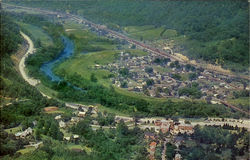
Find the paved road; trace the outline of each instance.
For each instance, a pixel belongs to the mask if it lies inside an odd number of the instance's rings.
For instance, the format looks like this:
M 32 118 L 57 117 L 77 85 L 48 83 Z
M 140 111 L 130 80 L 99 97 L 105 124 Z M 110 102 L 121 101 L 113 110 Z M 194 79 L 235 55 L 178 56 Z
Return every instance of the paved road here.
M 164 147 L 162 151 L 162 160 L 166 160 L 166 153 L 167 147 L 166 146 L 167 142 L 166 137 L 164 142 L 164 144 L 163 142 Z
M 235 127 L 236 125 L 241 128 L 243 127 L 247 129 L 249 132 L 250 130 L 250 120 L 243 120 L 243 122 L 231 122 L 227 121 L 223 122 L 219 121 L 215 121 L 201 122 L 191 122 L 191 123 L 193 126 L 198 125 L 202 126 L 209 125 L 207 126 L 217 125 L 222 126 L 226 124 L 231 125 L 229 126 L 233 126 Z

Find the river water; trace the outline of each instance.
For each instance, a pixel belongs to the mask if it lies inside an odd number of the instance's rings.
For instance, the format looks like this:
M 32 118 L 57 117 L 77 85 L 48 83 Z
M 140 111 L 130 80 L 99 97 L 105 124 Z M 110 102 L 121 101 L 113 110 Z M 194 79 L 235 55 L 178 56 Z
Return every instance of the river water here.
M 63 43 L 65 47 L 61 52 L 58 57 L 50 61 L 43 64 L 40 69 L 43 73 L 51 79 L 51 81 L 59 82 L 60 81 L 64 79 L 58 76 L 53 73 L 53 67 L 57 64 L 69 58 L 73 55 L 74 49 L 74 45 L 72 41 L 66 37 L 62 37 L 63 41 Z

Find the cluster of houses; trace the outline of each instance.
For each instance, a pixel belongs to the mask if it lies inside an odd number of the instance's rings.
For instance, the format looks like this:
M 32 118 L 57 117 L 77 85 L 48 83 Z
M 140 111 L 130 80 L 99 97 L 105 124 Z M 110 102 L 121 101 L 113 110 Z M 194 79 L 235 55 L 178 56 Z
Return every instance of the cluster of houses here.
M 90 114 L 91 116 L 96 117 L 97 115 L 98 110 L 97 107 L 90 105 L 75 104 L 71 103 L 65 103 L 66 107 L 68 107 L 75 110 L 72 117 L 69 118 L 71 119 L 65 120 L 62 115 L 56 115 L 54 119 L 58 121 L 59 127 L 59 128 L 64 129 L 68 127 L 76 124 L 82 120 L 83 120 L 86 115 L 86 114 Z M 64 136 L 64 140 L 66 141 L 70 141 L 75 142 L 79 139 L 79 135 L 74 135 L 70 136 Z M 96 124 L 95 121 L 92 123 Z
M 140 126 L 147 126 L 142 128 L 147 129 L 150 131 L 146 132 L 145 133 L 144 137 L 149 143 L 148 151 L 149 153 L 149 159 L 153 160 L 154 158 L 155 160 L 155 155 L 156 147 L 158 146 L 165 145 L 164 147 L 166 147 L 166 143 L 166 142 L 171 143 L 176 146 L 177 150 L 178 151 L 179 147 L 184 141 L 182 137 L 178 136 L 181 132 L 181 134 L 186 134 L 190 135 L 194 133 L 194 126 L 190 124 L 188 124 L 181 122 L 175 122 L 171 119 L 140 119 L 138 123 L 142 125 Z M 162 134 L 170 133 L 165 136 L 165 142 L 159 138 L 159 132 L 164 133 Z M 176 153 L 174 160 L 179 160 L 183 157 L 177 152 Z M 153 131 L 152 133 L 152 129 L 156 132 L 154 133 Z M 164 151 L 165 152 L 167 149 L 167 147 Z M 165 153 L 162 153 L 164 155 L 165 157 Z
M 138 120 L 139 127 L 140 125 L 142 129 L 146 129 L 151 130 L 153 129 L 156 133 L 168 133 L 168 132 L 172 135 L 178 135 L 179 133 L 183 134 L 185 133 L 189 135 L 193 133 L 194 132 L 193 127 L 191 124 L 187 124 L 183 122 L 175 122 L 171 119 L 165 120 L 167 119 L 149 119 L 146 118 Z
M 171 119 L 157 118 L 141 118 L 136 120 L 132 118 L 128 117 L 116 116 L 115 120 L 118 122 L 122 120 L 127 123 L 132 122 L 136 122 L 138 127 L 143 130 L 145 130 L 144 137 L 146 141 L 147 143 L 148 141 L 148 148 L 149 158 L 150 160 L 154 160 L 155 158 L 156 147 L 163 146 L 161 145 L 166 145 L 162 139 L 161 141 L 160 134 L 161 133 L 163 134 L 166 141 L 176 146 L 177 150 L 176 154 L 175 155 L 174 160 L 180 160 L 183 158 L 182 157 L 178 151 L 179 150 L 179 146 L 184 143 L 184 139 L 178 135 L 181 134 L 185 134 L 190 135 L 194 133 L 194 127 L 193 125 L 188 123 L 183 120 L 178 121 L 178 122 Z M 165 152 L 161 154 L 165 155 Z
M 150 53 L 145 56 L 134 56 L 130 53 L 120 52 L 120 57 L 115 63 L 97 67 L 100 69 L 108 70 L 118 76 L 110 78 L 113 84 L 117 86 L 122 88 L 126 88 L 130 91 L 141 92 L 150 96 L 155 97 L 176 97 L 184 99 L 189 98 L 188 95 L 179 95 L 179 89 L 191 86 L 193 82 L 197 82 L 199 85 L 198 89 L 201 93 L 201 98 L 210 102 L 213 104 L 220 103 L 219 101 L 233 96 L 233 91 L 238 90 L 249 89 L 249 85 L 241 83 L 239 79 L 225 76 L 200 68 L 196 68 L 192 66 L 188 65 L 184 65 L 177 62 L 173 62 L 169 59 L 163 63 L 156 63 L 156 59 L 160 60 L 164 59 L 164 57 Z M 130 72 L 125 76 L 120 73 L 120 70 L 126 68 Z M 146 82 L 148 80 L 154 81 L 150 85 Z M 125 83 L 127 85 L 122 85 Z
M 179 89 L 190 86 L 193 82 L 197 82 L 200 84 L 199 89 L 201 92 L 201 98 L 213 104 L 220 104 L 220 100 L 232 97 L 232 92 L 235 90 L 249 89 L 249 85 L 242 84 L 239 79 L 226 76 L 219 74 L 206 70 L 199 68 L 192 67 L 191 69 L 182 64 L 175 65 L 171 65 L 173 62 L 170 61 L 162 64 L 153 63 L 156 58 L 163 58 L 162 56 L 154 54 L 148 51 L 146 51 L 150 53 L 145 56 L 133 56 L 129 53 L 120 52 L 120 58 L 115 63 L 104 66 L 94 66 L 97 68 L 106 69 L 113 73 L 118 74 L 118 76 L 111 78 L 112 83 L 119 87 L 126 88 L 130 91 L 141 92 L 149 96 L 154 97 L 175 97 L 185 99 L 190 97 L 190 95 L 179 95 Z M 97 33 L 100 36 L 105 36 L 108 38 L 121 40 L 121 44 L 128 44 L 128 41 L 124 39 L 123 40 L 119 39 L 124 36 L 115 36 L 111 30 L 108 30 L 106 26 L 102 25 L 95 24 L 84 19 L 77 17 L 68 17 L 68 15 L 64 15 L 64 18 L 69 18 L 77 23 L 82 24 L 93 32 Z M 174 54 L 171 48 L 173 48 L 172 41 L 170 47 L 162 46 L 156 46 L 163 49 L 167 53 Z M 129 71 L 129 76 L 125 77 L 119 74 L 119 70 L 126 67 Z M 198 75 L 190 79 L 187 75 L 193 73 L 197 73 Z M 145 71 L 148 66 L 154 69 L 151 73 Z M 153 84 L 149 86 L 146 83 L 148 79 L 153 80 Z M 142 47 L 130 44 L 129 48 L 136 47 L 140 48 Z M 181 75 L 181 79 L 175 77 L 176 74 Z

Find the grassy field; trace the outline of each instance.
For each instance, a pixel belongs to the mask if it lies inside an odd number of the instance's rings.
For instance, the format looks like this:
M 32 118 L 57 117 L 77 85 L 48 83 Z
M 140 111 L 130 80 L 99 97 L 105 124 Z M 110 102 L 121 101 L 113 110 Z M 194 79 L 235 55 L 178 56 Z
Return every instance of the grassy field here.
M 14 134 L 20 131 L 22 131 L 22 127 L 21 126 L 17 126 L 17 127 L 6 129 L 5 130 L 6 132 Z
M 94 51 L 107 50 L 113 50 L 116 48 L 116 44 L 109 40 L 108 39 L 99 37 L 96 35 L 87 30 L 74 28 L 76 30 L 71 30 L 66 33 L 69 35 L 74 35 L 75 50 L 75 54 L 86 53 Z
M 131 114 L 119 111 L 120 110 L 114 110 L 116 109 L 106 107 L 101 105 L 98 105 L 98 111 L 102 112 L 107 111 L 105 112 L 116 114 L 114 115 L 125 116 L 130 117 L 131 115 Z
M 246 106 L 248 106 L 250 103 L 249 98 L 247 97 L 240 97 L 242 98 L 233 99 L 229 99 L 228 102 L 234 105 L 239 105 L 240 104 Z
M 27 147 L 27 148 L 16 151 L 22 154 L 28 153 L 34 151 L 35 149 L 35 147 Z
M 242 98 L 232 99 L 228 99 L 227 101 L 231 104 L 241 108 L 246 111 L 249 111 L 250 107 L 249 108 L 250 104 L 250 101 L 248 97 L 240 97 Z
M 29 24 L 17 21 L 19 22 L 17 22 L 18 24 L 19 25 L 31 33 L 35 40 L 41 39 L 40 40 L 43 45 L 44 45 L 48 46 L 53 44 L 53 43 L 51 39 L 44 31 L 42 31 L 44 30 L 36 26 Z
M 85 150 L 87 154 L 91 153 L 92 151 L 92 149 L 88 147 L 74 144 L 72 143 L 68 144 L 67 145 L 67 146 L 70 150 L 75 149 L 80 149 Z
M 107 86 L 112 83 L 107 79 L 104 78 L 104 76 L 106 76 L 111 73 L 110 72 L 106 70 L 96 69 L 94 68 L 96 64 L 103 65 L 110 63 L 112 63 L 114 60 L 115 51 L 99 51 L 101 52 L 97 52 L 86 54 L 80 54 L 69 60 L 59 65 L 60 66 L 55 69 L 56 73 L 60 73 L 62 70 L 65 71 L 66 74 L 70 74 L 77 73 L 83 77 L 87 79 L 90 79 L 91 74 L 94 73 L 96 76 L 98 80 L 98 83 L 100 83 L 106 86 Z
M 65 29 L 65 30 L 70 29 L 83 29 L 84 28 L 82 24 L 76 23 L 72 21 L 65 21 L 65 23 L 63 25 Z

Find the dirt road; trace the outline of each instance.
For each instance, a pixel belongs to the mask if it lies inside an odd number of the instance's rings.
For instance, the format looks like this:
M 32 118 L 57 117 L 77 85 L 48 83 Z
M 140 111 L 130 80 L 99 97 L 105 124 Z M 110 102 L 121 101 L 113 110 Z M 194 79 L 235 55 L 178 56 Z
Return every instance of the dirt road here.
M 27 81 L 30 85 L 35 86 L 40 83 L 40 81 L 31 77 L 29 77 L 27 73 L 25 71 L 25 61 L 27 57 L 35 51 L 34 45 L 30 38 L 25 34 L 22 32 L 20 32 L 23 37 L 28 43 L 29 46 L 28 49 L 25 54 L 21 59 L 19 65 L 19 69 L 21 74 L 25 81 Z

